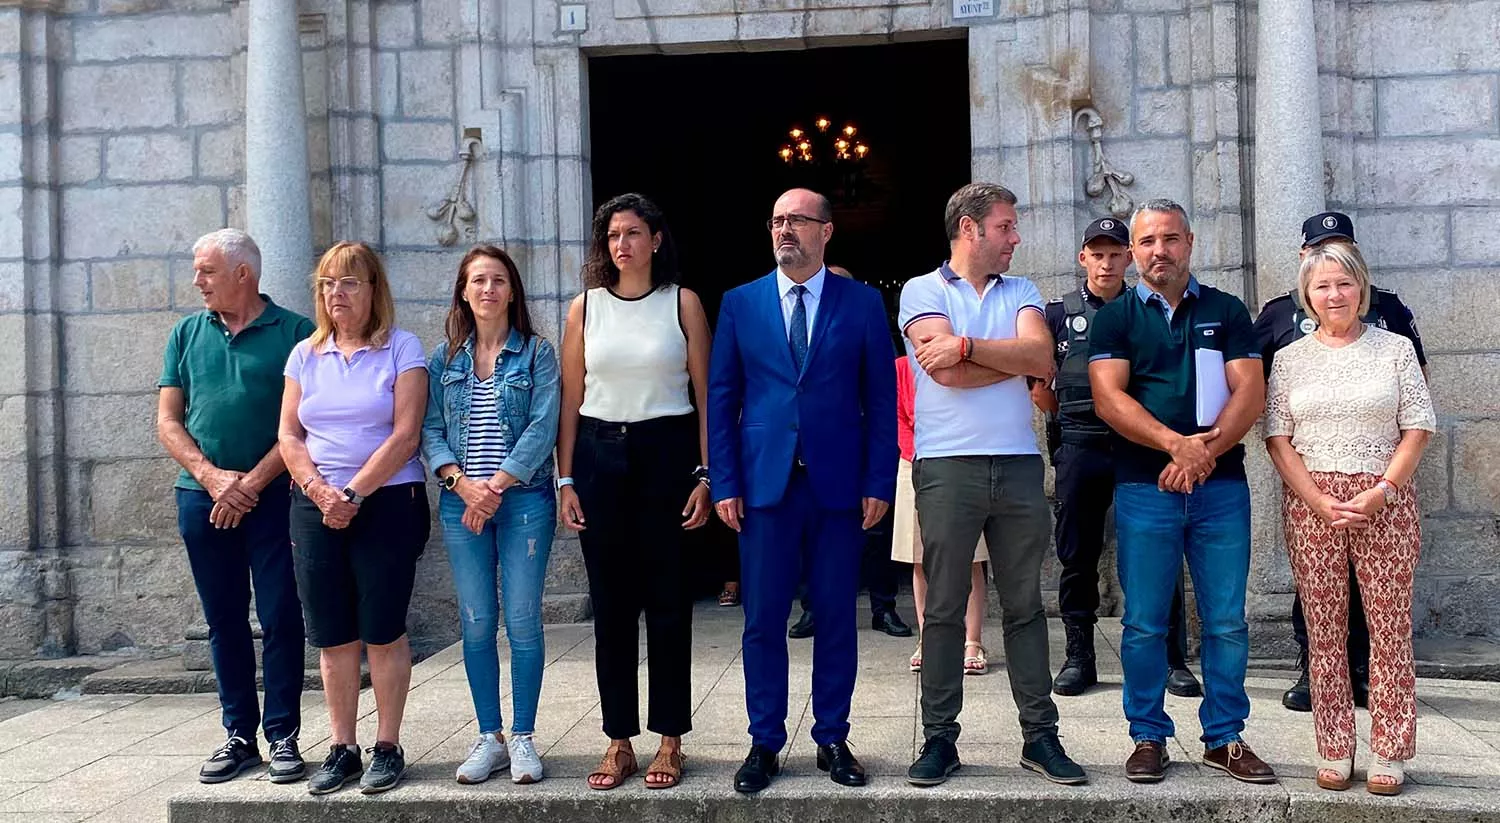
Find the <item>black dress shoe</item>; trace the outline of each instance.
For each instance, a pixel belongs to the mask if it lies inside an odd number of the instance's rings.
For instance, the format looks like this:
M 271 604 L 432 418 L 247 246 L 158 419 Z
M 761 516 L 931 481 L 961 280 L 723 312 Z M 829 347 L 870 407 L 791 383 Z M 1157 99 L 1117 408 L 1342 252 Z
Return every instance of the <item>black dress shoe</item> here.
M 749 753 L 735 775 L 734 788 L 739 793 L 753 793 L 761 791 L 770 786 L 772 778 L 779 773 L 779 765 L 776 753 L 765 747 L 757 745 L 752 745 Z
M 945 782 L 953 772 L 957 771 L 961 765 L 956 747 L 952 740 L 942 737 L 933 737 L 925 742 L 917 758 L 908 769 L 908 783 L 917 786 L 934 786 Z
M 814 633 L 814 620 L 812 612 L 808 611 L 804 611 L 799 619 L 788 631 L 788 637 L 794 639 L 802 639 L 812 637 Z
M 819 770 L 828 771 L 833 782 L 846 786 L 863 786 L 867 783 L 865 770 L 849 749 L 847 741 L 840 741 L 830 744 L 818 746 L 816 763 Z
M 1190 670 L 1184 666 L 1180 667 L 1174 667 L 1169 670 L 1169 675 L 1166 686 L 1168 692 L 1178 697 L 1195 698 L 1202 696 L 1202 689 L 1197 679 Z
M 894 637 L 913 637 L 913 630 L 905 624 L 894 610 L 883 610 L 875 612 L 872 616 L 872 629 L 883 632 Z

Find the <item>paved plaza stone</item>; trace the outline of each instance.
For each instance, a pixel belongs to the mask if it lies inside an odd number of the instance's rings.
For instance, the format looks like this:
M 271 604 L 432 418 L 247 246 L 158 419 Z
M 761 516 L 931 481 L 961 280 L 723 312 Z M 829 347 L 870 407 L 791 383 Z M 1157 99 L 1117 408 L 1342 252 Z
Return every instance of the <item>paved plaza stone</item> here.
M 1362 787 L 1338 795 L 1315 788 L 1311 715 L 1286 712 L 1278 701 L 1291 676 L 1285 671 L 1253 670 L 1248 685 L 1253 707 L 1246 739 L 1284 778 L 1278 786 L 1247 786 L 1199 765 L 1197 700 L 1166 698 L 1182 737 L 1171 743 L 1172 766 L 1164 784 L 1141 787 L 1124 781 L 1122 763 L 1131 748 L 1121 710 L 1117 619 L 1101 623 L 1099 650 L 1102 685 L 1080 697 L 1059 699 L 1062 741 L 1093 778 L 1086 788 L 1055 787 L 1018 767 L 1020 736 L 1005 674 L 999 621 L 985 625 L 992 672 L 967 679 L 960 750 L 965 766 L 949 784 L 931 789 L 910 788 L 903 775 L 920 742 L 917 676 L 906 671 L 913 640 L 891 638 L 862 626 L 851 744 L 872 776 L 867 789 L 839 788 L 814 768 L 810 703 L 811 642 L 791 641 L 792 700 L 784 775 L 758 797 L 736 796 L 730 780 L 748 746 L 739 638 L 741 612 L 703 604 L 696 613 L 693 673 L 694 731 L 686 738 L 687 770 L 682 786 L 669 791 L 647 791 L 639 775 L 613 792 L 590 791 L 583 781 L 604 750 L 588 624 L 547 626 L 547 665 L 536 735 L 548 778 L 536 786 L 514 787 L 503 773 L 480 787 L 458 786 L 452 775 L 477 734 L 458 645 L 416 665 L 402 738 L 411 768 L 399 789 L 372 799 L 349 790 L 323 798 L 309 797 L 303 784 L 273 786 L 259 769 L 229 783 L 204 787 L 196 782 L 196 768 L 223 736 L 213 695 L 93 696 L 51 703 L 0 722 L 0 823 L 71 823 L 81 820 L 166 823 L 177 823 L 369 820 L 373 802 L 386 820 L 573 820 L 911 820 L 928 819 L 1127 820 L 1198 819 L 1249 820 L 1500 820 L 1500 684 L 1419 679 L 1418 755 L 1408 765 L 1410 786 L 1400 799 L 1374 799 Z M 303 752 L 314 766 L 326 752 L 328 727 L 319 692 L 304 695 Z M 373 693 L 361 694 L 360 743 L 372 746 L 375 723 Z M 643 770 L 657 739 L 648 733 L 635 743 Z M 1360 710 L 1360 777 L 1368 748 L 1368 716 Z M 1062 659 L 1063 632 L 1053 621 L 1053 666 Z

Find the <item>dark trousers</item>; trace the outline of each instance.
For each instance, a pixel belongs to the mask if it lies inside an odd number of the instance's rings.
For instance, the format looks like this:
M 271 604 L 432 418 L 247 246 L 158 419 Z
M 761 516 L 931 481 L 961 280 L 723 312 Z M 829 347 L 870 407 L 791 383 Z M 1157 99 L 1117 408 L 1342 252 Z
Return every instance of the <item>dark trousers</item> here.
M 868 591 L 871 614 L 894 611 L 899 583 L 901 566 L 891 559 L 893 520 L 893 511 L 888 511 L 879 523 L 865 533 L 860 562 L 861 585 Z M 804 613 L 813 611 L 808 587 L 805 580 L 799 590 L 799 602 Z
M 917 513 L 923 541 L 923 567 L 929 584 L 924 612 L 921 706 L 925 738 L 958 739 L 964 687 L 963 656 L 967 603 L 971 589 L 973 561 L 981 534 L 986 538 L 996 590 L 1001 602 L 1006 666 L 1024 740 L 1031 741 L 1057 731 L 1058 712 L 1052 699 L 1047 626 L 1040 585 L 1042 561 L 1047 548 L 1050 524 L 1043 484 L 1044 465 L 1039 454 L 918 459 L 913 468 Z
M 692 596 L 684 551 L 683 508 L 694 487 L 693 470 L 698 462 L 698 430 L 693 414 L 624 424 L 581 418 L 572 470 L 586 525 L 580 536 L 594 613 L 595 661 L 605 735 L 614 740 L 640 735 L 638 682 L 640 615 L 645 612 L 648 653 L 648 730 L 664 736 L 681 736 L 691 729 L 690 681 Z
M 745 620 L 743 651 L 749 731 L 754 743 L 778 752 L 787 742 L 789 671 L 786 624 L 799 581 L 805 579 L 818 627 L 813 639 L 812 704 L 814 723 L 810 732 L 815 743 L 823 745 L 848 739 L 850 709 L 857 667 L 856 601 L 858 586 L 857 566 L 863 541 L 861 511 L 820 509 L 805 470 L 794 469 L 782 501 L 773 507 L 747 509 L 741 532 L 741 589 Z
M 1347 651 L 1351 670 L 1361 672 L 1368 672 L 1370 652 L 1370 638 L 1358 583 L 1352 563 L 1349 570 L 1349 596 Z M 1308 631 L 1300 591 L 1294 597 L 1291 619 L 1295 638 L 1304 657 L 1308 650 Z
M 224 726 L 228 733 L 255 742 L 262 717 L 257 693 L 255 652 L 248 617 L 253 582 L 256 609 L 262 629 L 265 697 L 264 734 L 269 743 L 298 734 L 304 662 L 304 625 L 295 580 L 288 522 L 290 481 L 284 474 L 260 492 L 259 502 L 234 529 L 217 529 L 208 521 L 213 502 L 207 491 L 175 489 L 179 529 L 185 544 L 194 582 L 209 629 L 209 641 Z
M 1055 494 L 1057 505 L 1055 535 L 1057 556 L 1061 566 L 1059 582 L 1059 609 L 1064 622 L 1079 625 L 1091 625 L 1097 622 L 1099 603 L 1099 561 L 1103 550 L 1106 514 L 1113 503 L 1115 484 L 1113 456 L 1107 444 L 1093 445 L 1064 442 L 1051 454 L 1055 473 Z M 1170 665 L 1180 666 L 1186 658 L 1184 579 L 1180 574 L 1171 610 L 1168 634 L 1168 656 Z

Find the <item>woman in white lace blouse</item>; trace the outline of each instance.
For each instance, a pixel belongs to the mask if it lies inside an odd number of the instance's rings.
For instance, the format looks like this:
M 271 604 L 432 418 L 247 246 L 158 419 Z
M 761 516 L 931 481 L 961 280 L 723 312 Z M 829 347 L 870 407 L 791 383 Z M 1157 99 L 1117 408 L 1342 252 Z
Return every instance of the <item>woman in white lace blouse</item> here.
M 1320 762 L 1316 783 L 1325 789 L 1348 789 L 1357 739 L 1345 647 L 1349 598 L 1346 570 L 1352 559 L 1363 599 L 1371 642 L 1369 709 L 1373 723 L 1367 789 L 1374 794 L 1397 795 L 1404 780 L 1404 761 L 1415 753 L 1416 710 L 1411 619 L 1413 578 L 1420 550 L 1420 516 L 1412 479 L 1436 421 L 1428 389 L 1409 339 L 1360 322 L 1369 307 L 1368 266 L 1355 245 L 1337 241 L 1308 252 L 1301 265 L 1298 284 L 1304 306 L 1320 326 L 1276 355 L 1268 389 L 1265 442 L 1284 483 L 1283 515 L 1288 553 L 1307 616 L 1314 723 Z

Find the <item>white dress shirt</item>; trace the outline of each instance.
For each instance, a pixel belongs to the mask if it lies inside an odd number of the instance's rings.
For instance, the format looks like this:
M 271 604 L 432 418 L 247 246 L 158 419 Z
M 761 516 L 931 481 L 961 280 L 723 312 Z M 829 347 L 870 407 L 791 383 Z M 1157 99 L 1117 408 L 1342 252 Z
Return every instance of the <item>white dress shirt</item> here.
M 808 292 L 802 296 L 807 316 L 808 341 L 811 342 L 814 319 L 819 305 L 827 271 L 825 266 L 803 284 Z M 792 316 L 797 298 L 791 291 L 796 284 L 778 266 L 776 274 L 778 290 L 785 331 L 790 342 Z

